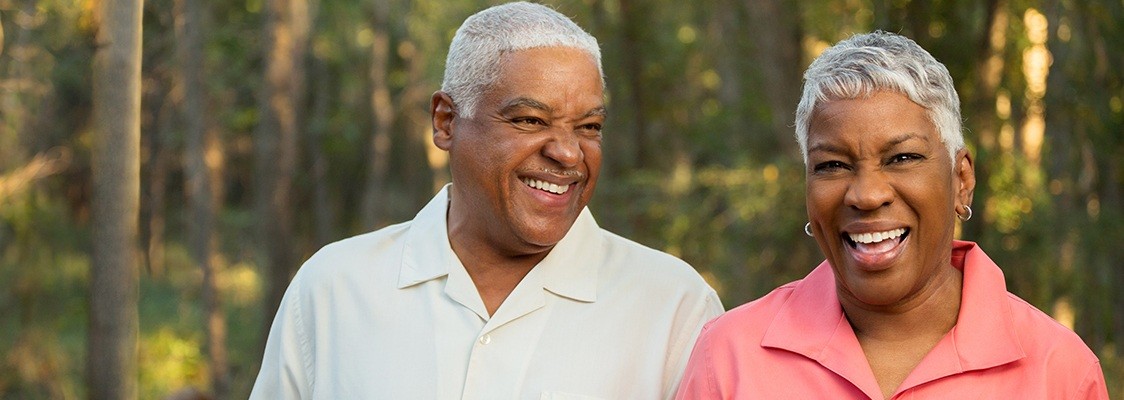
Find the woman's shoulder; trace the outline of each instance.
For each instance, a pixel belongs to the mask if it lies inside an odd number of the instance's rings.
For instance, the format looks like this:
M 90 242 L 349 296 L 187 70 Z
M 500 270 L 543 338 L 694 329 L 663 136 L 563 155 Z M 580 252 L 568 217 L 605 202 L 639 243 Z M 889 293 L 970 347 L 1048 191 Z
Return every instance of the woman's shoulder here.
M 1096 355 L 1076 333 L 1071 328 L 1064 325 L 1026 301 L 1013 294 L 1008 292 L 1006 298 L 1011 314 L 1012 328 L 1019 337 L 1021 346 L 1028 357 L 1044 360 L 1048 360 L 1051 364 L 1059 363 L 1078 367 L 1098 362 Z
M 776 288 L 765 296 L 741 305 L 726 312 L 708 323 L 704 329 L 703 335 L 708 336 L 712 339 L 729 338 L 734 337 L 743 342 L 748 337 L 754 337 L 761 338 L 773 319 L 792 295 L 797 284 L 802 281 L 798 280 Z

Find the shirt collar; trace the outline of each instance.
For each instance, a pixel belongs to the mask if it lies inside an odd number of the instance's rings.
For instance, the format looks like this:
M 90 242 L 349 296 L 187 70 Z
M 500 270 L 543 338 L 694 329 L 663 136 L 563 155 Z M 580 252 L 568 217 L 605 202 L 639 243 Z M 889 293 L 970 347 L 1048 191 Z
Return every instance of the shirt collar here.
M 446 218 L 449 200 L 448 195 L 450 185 L 446 184 L 417 214 L 410 224 L 405 242 L 399 276 L 398 287 L 400 289 L 448 275 L 453 265 L 459 265 L 452 250 L 448 237 Z
M 1009 308 L 1006 288 L 1001 270 L 974 242 L 954 241 L 951 257 L 952 265 L 964 271 L 961 306 L 956 325 L 921 362 L 900 387 L 906 388 L 956 373 L 989 368 L 1009 363 L 1025 357 Z M 793 292 L 771 323 L 762 340 L 761 346 L 787 350 L 807 357 L 849 380 L 874 398 L 882 397 L 853 331 L 844 315 L 836 293 L 834 272 L 825 260 L 805 278 L 794 285 Z
M 957 350 L 964 370 L 971 370 L 989 368 L 1017 360 L 1026 356 L 1019 339 L 1010 309 L 1009 296 L 1002 271 L 979 247 L 976 243 L 964 241 L 953 241 L 952 264 L 964 272 L 961 307 L 957 322 L 952 332 L 955 349 L 949 350 Z
M 956 325 L 929 353 L 900 386 L 905 389 L 958 373 L 995 367 L 1019 360 L 1026 357 L 1019 339 L 1010 309 L 1004 278 L 1001 269 L 973 242 L 953 241 L 951 264 L 963 272 L 962 299 Z
M 599 268 L 602 263 L 604 250 L 601 230 L 588 208 L 584 208 L 565 236 L 535 268 L 541 270 L 543 287 L 555 294 L 575 300 L 586 302 L 596 302 L 597 282 Z
M 767 329 L 761 343 L 762 347 L 782 349 L 802 355 L 817 362 L 829 370 L 849 381 L 872 398 L 881 398 L 881 393 L 859 344 L 837 298 L 834 273 L 829 263 L 825 260 L 802 280 L 795 283 L 791 295 L 783 305 Z
M 596 298 L 598 272 L 603 252 L 602 232 L 589 210 L 585 207 L 565 236 L 535 268 L 542 287 L 558 295 L 584 302 L 594 302 Z M 446 216 L 448 207 L 450 184 L 448 184 L 415 216 L 407 233 L 398 283 L 400 289 L 448 275 L 452 268 L 463 268 L 453 251 L 449 242 Z

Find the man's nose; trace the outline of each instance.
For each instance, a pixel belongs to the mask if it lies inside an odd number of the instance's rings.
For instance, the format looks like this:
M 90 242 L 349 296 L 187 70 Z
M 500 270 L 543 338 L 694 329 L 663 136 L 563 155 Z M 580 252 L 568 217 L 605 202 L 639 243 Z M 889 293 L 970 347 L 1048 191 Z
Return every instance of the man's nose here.
M 551 139 L 543 146 L 543 155 L 559 163 L 559 165 L 565 168 L 571 168 L 576 166 L 581 162 L 584 157 L 576 134 L 567 128 L 558 128 L 553 130 Z

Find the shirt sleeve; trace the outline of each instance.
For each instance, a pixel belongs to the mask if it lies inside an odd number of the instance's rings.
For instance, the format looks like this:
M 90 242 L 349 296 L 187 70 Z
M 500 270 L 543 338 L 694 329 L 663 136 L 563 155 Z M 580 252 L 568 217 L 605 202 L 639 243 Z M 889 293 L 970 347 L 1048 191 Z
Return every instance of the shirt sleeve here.
M 261 366 L 249 399 L 254 400 L 311 399 L 311 354 L 308 344 L 309 333 L 305 329 L 300 291 L 300 274 L 298 274 L 288 288 L 279 307 L 268 336 Z
M 684 323 L 685 332 L 677 342 L 669 355 L 668 365 L 672 368 L 671 372 L 672 380 L 668 386 L 665 398 L 670 399 L 674 397 L 679 387 L 692 350 L 695 346 L 700 333 L 703 329 L 704 325 L 724 312 L 721 302 L 716 293 L 710 290 L 698 304 L 694 311 Z
M 675 398 L 677 400 L 708 400 L 721 398 L 715 389 L 711 368 L 711 361 L 709 360 L 707 330 L 709 323 L 700 334 L 687 364 Z
M 1088 369 L 1080 387 L 1073 397 L 1074 400 L 1109 400 L 1106 383 L 1099 361 L 1093 363 Z

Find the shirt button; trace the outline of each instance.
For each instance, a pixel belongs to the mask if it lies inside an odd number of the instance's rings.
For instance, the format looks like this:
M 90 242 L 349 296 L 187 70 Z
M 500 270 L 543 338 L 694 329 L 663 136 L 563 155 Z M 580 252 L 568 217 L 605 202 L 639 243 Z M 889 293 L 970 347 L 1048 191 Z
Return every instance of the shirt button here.
M 491 338 L 489 334 L 482 335 L 484 336 L 479 337 L 479 343 L 484 344 L 482 345 L 487 345 L 491 342 Z

